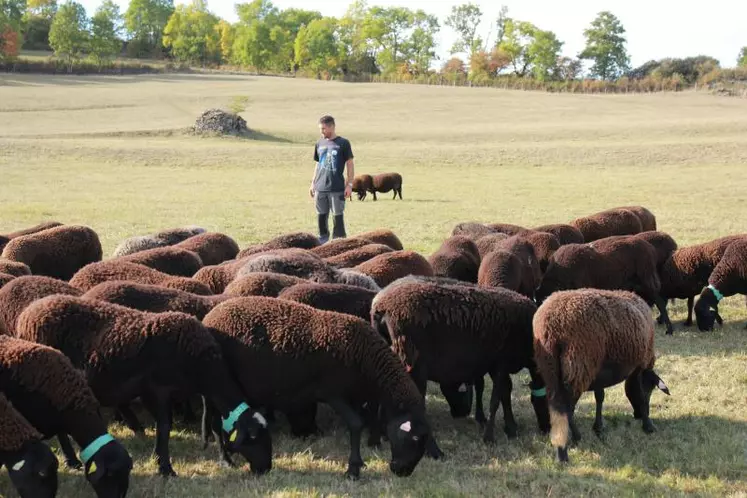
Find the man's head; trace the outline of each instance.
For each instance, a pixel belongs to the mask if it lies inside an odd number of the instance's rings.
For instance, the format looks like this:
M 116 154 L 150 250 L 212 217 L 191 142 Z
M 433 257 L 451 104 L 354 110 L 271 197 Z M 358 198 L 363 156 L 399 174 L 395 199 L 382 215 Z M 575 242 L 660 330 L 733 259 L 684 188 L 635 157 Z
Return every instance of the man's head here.
M 329 139 L 333 138 L 335 135 L 335 121 L 333 117 L 329 115 L 325 115 L 319 119 L 319 126 L 321 134 L 324 138 Z

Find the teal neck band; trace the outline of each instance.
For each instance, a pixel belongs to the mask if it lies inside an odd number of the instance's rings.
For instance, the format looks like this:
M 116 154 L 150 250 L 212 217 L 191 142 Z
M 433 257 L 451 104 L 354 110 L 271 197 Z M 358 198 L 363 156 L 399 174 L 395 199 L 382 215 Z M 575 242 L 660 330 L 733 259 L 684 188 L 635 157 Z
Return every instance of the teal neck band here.
M 249 409 L 249 407 L 246 402 L 241 402 L 234 410 L 230 412 L 228 417 L 224 419 L 222 424 L 223 430 L 227 433 L 231 432 L 235 423 L 243 413 Z
M 542 397 L 546 396 L 546 387 L 542 387 L 544 388 L 536 389 L 537 390 L 533 389 L 531 391 L 531 395 L 535 397 Z
M 85 448 L 80 452 L 80 457 L 84 464 L 86 464 L 102 447 L 111 442 L 116 440 L 114 437 L 107 433 L 102 435 L 97 438 Z
M 712 285 L 709 284 L 708 287 L 712 292 L 718 301 L 720 301 L 724 298 L 723 294 L 719 291 Z

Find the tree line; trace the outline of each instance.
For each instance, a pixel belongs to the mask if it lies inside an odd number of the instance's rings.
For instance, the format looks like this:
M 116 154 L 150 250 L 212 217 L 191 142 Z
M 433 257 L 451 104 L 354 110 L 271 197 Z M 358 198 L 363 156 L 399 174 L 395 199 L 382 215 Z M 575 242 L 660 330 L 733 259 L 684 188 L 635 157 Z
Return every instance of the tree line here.
M 510 16 L 505 5 L 490 26 L 494 39 L 479 32 L 485 16 L 476 3 L 453 6 L 448 17 L 442 20 L 424 11 L 398 7 L 369 6 L 365 0 L 356 0 L 340 18 L 322 16 L 319 12 L 301 9 L 279 9 L 269 0 L 256 0 L 235 5 L 238 21 L 232 24 L 210 12 L 206 0 L 195 0 L 175 7 L 172 0 L 131 0 L 124 14 L 112 0 L 104 0 L 90 18 L 81 4 L 71 0 L 58 5 L 57 0 L 0 0 L 0 59 L 12 59 L 22 49 L 53 50 L 56 56 L 71 65 L 85 57 L 102 67 L 121 55 L 142 59 L 165 58 L 192 65 L 213 66 L 238 66 L 262 72 L 303 74 L 320 78 L 376 76 L 382 79 L 413 80 L 446 80 L 456 83 L 487 84 L 498 81 L 516 81 L 532 85 L 559 82 L 575 82 L 588 78 L 598 81 L 644 80 L 692 83 L 720 67 L 716 59 L 704 56 L 652 61 L 631 70 L 625 30 L 619 19 L 609 11 L 600 12 L 584 32 L 585 48 L 575 57 L 562 56 L 563 43 L 554 32 Z M 458 36 L 448 60 L 439 61 L 436 52 L 436 37 L 443 25 L 452 28 Z M 747 46 L 738 54 L 737 65 L 747 67 Z

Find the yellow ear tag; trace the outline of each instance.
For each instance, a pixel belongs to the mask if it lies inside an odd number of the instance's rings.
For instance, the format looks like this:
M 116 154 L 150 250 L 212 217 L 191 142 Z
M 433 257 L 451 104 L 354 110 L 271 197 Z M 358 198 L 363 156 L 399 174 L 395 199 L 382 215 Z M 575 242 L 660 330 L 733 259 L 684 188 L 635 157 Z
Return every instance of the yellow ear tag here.
M 93 474 L 97 469 L 96 463 L 94 462 L 93 462 L 90 467 L 88 472 L 89 474 Z
M 237 430 L 233 430 L 229 438 L 230 443 L 231 442 L 235 442 L 237 438 Z

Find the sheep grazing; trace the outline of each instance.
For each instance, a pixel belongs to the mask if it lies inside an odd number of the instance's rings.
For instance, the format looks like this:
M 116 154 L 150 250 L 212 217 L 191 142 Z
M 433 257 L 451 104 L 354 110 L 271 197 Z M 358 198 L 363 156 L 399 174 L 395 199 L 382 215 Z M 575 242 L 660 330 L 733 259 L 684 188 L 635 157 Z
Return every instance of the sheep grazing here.
M 493 223 L 485 225 L 494 232 L 502 233 L 506 234 L 510 236 L 521 234 L 530 231 L 526 228 L 521 226 L 505 223 Z
M 363 239 L 374 243 L 386 245 L 396 251 L 400 251 L 404 249 L 402 242 L 393 231 L 386 229 L 379 229 L 355 235 L 355 238 Z
M 699 331 L 708 331 L 713 330 L 719 302 L 726 297 L 738 294 L 747 294 L 747 238 L 731 242 L 708 279 L 708 286 L 702 289 L 698 301 L 695 306 L 696 321 Z
M 341 284 L 321 284 L 307 283 L 293 286 L 285 289 L 279 293 L 278 298 L 309 305 L 317 309 L 349 314 L 365 320 L 370 320 L 371 304 L 377 292 L 359 287 Z
M 120 280 L 152 285 L 157 285 L 202 295 L 211 295 L 212 293 L 208 287 L 194 278 L 172 276 L 140 264 L 113 259 L 89 265 L 79 271 L 70 281 L 71 285 L 83 291 L 87 291 L 101 283 L 109 281 Z
M 747 234 L 722 237 L 709 242 L 677 249 L 660 269 L 661 288 L 660 295 L 665 300 L 677 298 L 682 299 L 687 299 L 688 314 L 685 323 L 686 327 L 692 325 L 692 316 L 694 299 L 708 283 L 708 279 L 730 245 L 735 241 L 747 238 Z M 720 323 L 720 316 L 716 312 L 716 318 Z M 673 329 L 668 324 L 668 334 Z
M 227 235 L 216 232 L 210 232 L 193 236 L 175 245 L 174 247 L 187 250 L 196 253 L 199 257 L 203 265 L 216 265 L 235 258 L 239 252 L 239 247 L 235 240 Z
M 244 257 L 246 258 L 227 261 L 218 265 L 205 266 L 194 275 L 193 279 L 205 285 L 213 294 L 221 294 L 231 282 L 236 278 L 239 271 L 248 261 L 248 257 Z
M 76 297 L 59 295 L 46 297 L 31 304 L 18 318 L 17 337 L 47 345 L 59 350 L 68 357 L 76 368 L 85 370 L 88 383 L 102 406 L 119 406 L 138 396 L 152 409 L 156 420 L 156 439 L 155 452 L 160 475 L 175 476 L 170 461 L 168 443 L 171 426 L 171 393 L 175 390 L 189 390 L 202 395 L 217 408 L 224 420 L 223 426 L 230 451 L 241 453 L 249 462 L 253 473 L 263 473 L 271 469 L 271 443 L 266 421 L 247 405 L 243 395 L 226 368 L 220 348 L 210 332 L 194 317 L 178 312 L 150 313 L 133 310 L 119 305 Z
M 397 173 L 386 173 L 373 176 L 373 189 L 371 192 L 373 196 L 373 200 L 376 201 L 377 199 L 376 193 L 386 193 L 390 191 L 394 191 L 394 198 L 395 200 L 398 194 L 402 201 L 402 176 Z
M 99 414 L 99 404 L 85 378 L 60 351 L 44 345 L 2 335 L 0 339 L 0 389 L 23 417 L 46 438 L 57 436 L 69 467 L 84 468 L 86 478 L 99 496 L 124 496 L 128 489 L 132 460 L 124 447 L 107 432 L 107 426 Z M 75 456 L 68 434 L 80 446 L 82 463 Z
M 575 243 L 585 243 L 584 237 L 580 230 L 568 224 L 551 224 L 549 225 L 545 225 L 531 229 L 534 231 L 549 233 L 557 237 L 561 245 L 565 245 Z
M 372 241 L 358 236 L 353 237 L 333 239 L 322 245 L 311 249 L 310 252 L 323 259 L 334 257 L 349 251 L 354 250 L 373 243 Z
M 453 408 L 459 405 L 458 398 L 470 403 L 463 412 L 469 413 L 471 402 L 463 385 L 489 374 L 494 381 L 490 405 L 490 415 L 483 437 L 486 442 L 494 442 L 495 415 L 500 403 L 504 405 L 505 433 L 511 437 L 516 437 L 517 426 L 511 408 L 511 374 L 527 368 L 532 378 L 531 387 L 535 394 L 545 385 L 535 368 L 532 353 L 532 320 L 536 307 L 531 300 L 515 292 L 504 289 L 485 289 L 473 286 L 445 284 L 412 278 L 404 278 L 383 289 L 372 302 L 371 323 L 382 335 L 390 336 L 392 348 L 411 373 L 423 397 L 428 379 L 441 384 L 444 393 Z M 549 430 L 549 416 L 543 395 L 537 394 L 532 400 L 541 431 Z
M 549 261 L 556 250 L 560 248 L 561 244 L 556 236 L 546 232 L 528 231 L 517 235 L 518 239 L 526 241 L 532 246 L 541 274 L 546 271 Z M 539 279 L 536 283 L 539 284 Z
M 0 272 L 18 277 L 27 275 L 31 275 L 31 270 L 28 265 L 18 262 L 9 260 L 4 258 L 0 258 Z
M 462 235 L 469 236 L 474 240 L 490 234 L 499 233 L 486 226 L 485 224 L 476 222 L 463 222 L 458 224 L 452 229 L 451 236 Z
M 51 228 L 62 226 L 62 223 L 53 221 L 49 221 L 25 229 L 21 229 L 7 234 L 0 234 L 0 253 L 9 241 L 18 237 L 34 234 Z
M 35 301 L 47 296 L 58 294 L 77 296 L 82 295 L 82 291 L 62 281 L 48 277 L 38 276 L 23 276 L 15 279 L 0 289 L 0 328 L 4 329 L 7 335 L 15 336 L 17 319 L 26 307 Z
M 669 390 L 653 369 L 655 361 L 654 342 L 655 326 L 648 304 L 635 294 L 624 291 L 583 289 L 555 293 L 541 305 L 533 319 L 535 361 L 546 384 L 551 420 L 551 440 L 560 462 L 568 462 L 569 429 L 575 442 L 581 438 L 573 419 L 573 414 L 580 396 L 587 391 L 594 391 L 596 402 L 596 416 L 593 429 L 600 436 L 603 431 L 602 406 L 604 399 L 604 389 L 625 381 L 625 392 L 633 408 L 635 418 L 642 420 L 643 430 L 647 433 L 655 432 L 655 427 L 649 416 L 651 391 L 656 387 L 669 395 Z
M 428 261 L 424 257 L 417 253 L 412 251 L 396 251 L 389 253 L 382 254 L 355 267 L 354 269 L 372 278 L 378 286 L 383 287 L 400 278 L 410 275 L 434 276 L 433 269 Z
M 252 245 L 240 251 L 235 259 L 241 259 L 254 254 L 271 250 L 295 248 L 309 250 L 319 246 L 320 242 L 318 236 L 303 232 L 285 234 L 277 237 L 266 242 Z
M 633 212 L 638 218 L 641 223 L 643 233 L 644 232 L 657 230 L 657 224 L 655 215 L 649 210 L 642 206 L 624 206 L 622 207 L 614 208 L 611 210 L 625 210 Z
M 352 187 L 352 191 L 357 194 L 358 200 L 363 201 L 366 197 L 368 192 L 372 192 L 375 196 L 373 177 L 367 174 L 362 175 L 358 175 L 354 178 Z
M 382 244 L 370 243 L 356 249 L 345 252 L 335 256 L 325 258 L 324 261 L 330 265 L 339 268 L 347 268 L 354 267 L 367 261 L 381 254 L 394 252 L 389 246 Z
M 345 421 L 350 431 L 351 450 L 346 475 L 357 479 L 364 464 L 360 454 L 360 442 L 363 423 L 355 407 L 366 402 L 381 402 L 388 419 L 388 434 L 392 450 L 391 471 L 400 476 L 410 475 L 424 454 L 425 445 L 430 436 L 430 429 L 425 417 L 425 405 L 416 387 L 383 339 L 364 321 L 348 315 L 315 309 L 303 304 L 268 297 L 248 297 L 233 299 L 221 304 L 205 317 L 203 323 L 212 329 L 222 346 L 226 362 L 250 399 L 262 405 L 269 405 L 285 411 L 319 402 L 328 403 Z
M 489 253 L 497 249 L 500 249 L 503 241 L 509 238 L 508 234 L 499 233 L 491 233 L 478 237 L 475 242 L 480 257 L 483 258 Z
M 47 445 L 41 442 L 42 436 L 10 403 L 4 394 L 0 393 L 0 465 L 5 465 L 12 483 L 18 493 L 22 497 L 29 497 L 52 498 L 56 496 L 58 481 L 58 462 L 56 457 Z
M 36 233 L 15 238 L 10 241 L 3 250 L 2 257 L 14 261 L 24 263 L 30 267 L 32 274 L 47 276 L 64 280 L 68 280 L 80 269 L 90 263 L 102 260 L 102 250 L 98 235 L 90 227 L 75 225 L 63 225 Z
M 174 245 L 189 238 L 207 232 L 204 228 L 196 226 L 189 226 L 185 227 L 169 229 L 149 235 L 131 237 L 118 245 L 113 252 L 112 257 L 119 257 L 154 248 Z
M 514 235 L 496 245 L 498 251 L 504 251 L 515 256 L 520 264 L 521 278 L 518 288 L 514 288 L 514 284 L 510 287 L 505 287 L 516 291 L 530 298 L 534 297 L 535 290 L 542 278 L 542 274 L 535 250 L 530 240 L 526 239 L 524 235 Z M 500 282 L 516 282 L 513 276 L 516 271 L 516 260 L 502 256 L 489 259 L 490 264 L 482 269 L 484 283 L 491 281 L 495 283 Z M 503 265 L 508 265 L 505 269 Z
M 0 272 L 0 288 L 1 288 L 12 280 L 16 278 L 18 278 L 14 275 L 12 275 Z
M 477 282 L 480 287 L 491 288 L 503 288 L 518 292 L 529 297 L 533 294 L 534 290 L 533 286 L 524 285 L 525 268 L 517 256 L 509 252 L 500 249 L 489 253 L 482 259 L 479 269 Z
M 615 209 L 600 212 L 589 216 L 583 217 L 573 220 L 570 224 L 582 233 L 585 242 L 590 242 L 607 237 L 617 235 L 631 235 L 639 233 L 643 231 L 641 222 L 639 218 L 634 212 L 624 209 Z
M 366 289 L 378 292 L 381 288 L 373 278 L 359 271 L 349 268 L 346 268 L 335 271 L 335 283 L 360 287 Z
M 211 296 L 198 295 L 175 289 L 166 288 L 158 286 L 122 281 L 111 281 L 99 284 L 85 293 L 82 297 L 111 303 L 142 311 L 148 311 L 156 313 L 171 311 L 183 312 L 201 319 L 215 306 L 229 297 L 221 295 Z
M 468 237 L 463 235 L 452 236 L 444 241 L 438 250 L 427 259 L 433 270 L 434 276 L 446 277 L 469 282 L 476 283 L 478 278 L 478 271 L 480 267 L 481 258 L 476 244 Z
M 199 256 L 194 252 L 174 246 L 167 246 L 137 252 L 129 255 L 116 258 L 113 260 L 135 263 L 149 267 L 172 276 L 192 277 L 196 273 L 203 267 L 203 263 Z
M 301 249 L 283 249 L 267 253 L 258 254 L 247 259 L 246 264 L 237 272 L 237 278 L 256 272 L 267 272 L 280 273 L 323 283 L 330 283 L 335 281 L 334 269 L 317 256 L 308 251 Z
M 309 282 L 308 280 L 293 276 L 269 272 L 254 272 L 241 277 L 237 278 L 226 287 L 224 293 L 226 296 L 235 297 L 260 296 L 273 297 L 277 297 L 280 292 L 289 287 Z

